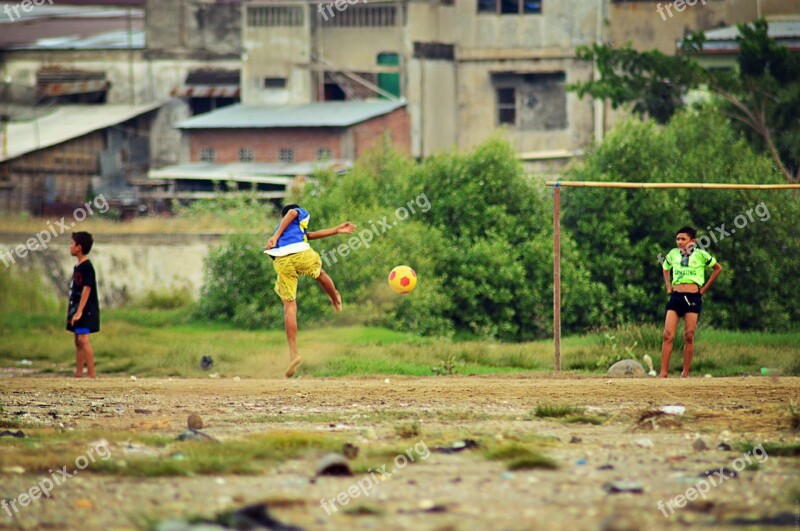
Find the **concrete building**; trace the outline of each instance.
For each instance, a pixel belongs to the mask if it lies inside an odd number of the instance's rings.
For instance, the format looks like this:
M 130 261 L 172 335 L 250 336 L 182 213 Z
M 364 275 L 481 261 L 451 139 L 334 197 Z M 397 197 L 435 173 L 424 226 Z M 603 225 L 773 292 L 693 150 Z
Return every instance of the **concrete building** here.
M 663 0 L 659 2 L 648 0 L 612 0 L 609 7 L 609 42 L 615 45 L 622 45 L 629 42 L 639 51 L 657 49 L 668 54 L 676 54 L 676 42 L 688 33 L 700 30 L 707 31 L 763 18 L 775 20 L 800 15 L 800 0 Z
M 400 1 L 364 3 L 250 2 L 245 11 L 242 87 L 244 104 L 289 103 L 357 99 L 367 96 L 404 97 L 411 120 L 411 154 L 419 158 L 453 147 L 468 148 L 479 143 L 496 128 L 505 127 L 520 152 L 533 156 L 567 156 L 588 142 L 592 129 L 591 105 L 565 92 L 566 84 L 591 75 L 591 67 L 573 60 L 575 45 L 595 42 L 598 12 L 596 2 L 552 3 L 542 7 L 542 2 L 514 2 L 515 9 L 512 13 L 507 2 L 480 1 L 442 2 L 438 0 Z
M 90 195 L 103 194 L 119 212 L 130 206 L 135 212 L 138 200 L 129 185 L 129 181 L 144 178 L 149 167 L 149 143 L 146 134 L 159 107 L 157 103 L 132 106 L 122 105 L 70 105 L 60 106 L 23 122 L 13 122 L 7 125 L 7 139 L 4 144 L 5 154 L 0 155 L 0 212 L 27 212 L 39 216 L 66 215 L 85 202 Z

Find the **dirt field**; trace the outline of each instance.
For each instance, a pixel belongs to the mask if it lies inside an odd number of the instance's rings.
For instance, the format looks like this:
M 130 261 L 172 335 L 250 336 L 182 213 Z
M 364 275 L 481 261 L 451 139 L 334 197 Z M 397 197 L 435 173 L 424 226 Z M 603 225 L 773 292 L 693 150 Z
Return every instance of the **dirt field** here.
M 332 500 L 370 475 L 313 478 L 318 455 L 281 463 L 264 475 L 131 478 L 83 472 L 53 490 L 52 498 L 36 500 L 11 518 L 0 510 L 0 525 L 13 528 L 128 529 L 140 527 L 148 519 L 177 519 L 199 515 L 208 517 L 252 503 L 267 501 L 272 515 L 282 522 L 308 529 L 657 529 L 691 525 L 730 528 L 751 525 L 764 529 L 781 522 L 788 529 L 800 529 L 800 463 L 798 457 L 751 456 L 758 469 L 745 469 L 732 478 L 710 487 L 706 496 L 670 513 L 665 504 L 702 480 L 704 470 L 734 469 L 744 463 L 741 449 L 719 450 L 718 443 L 799 443 L 800 437 L 790 430 L 788 404 L 800 397 L 800 378 L 621 379 L 536 376 L 514 377 L 457 377 L 264 380 L 209 379 L 205 380 L 100 378 L 94 381 L 7 375 L 0 379 L 0 404 L 7 414 L 21 415 L 24 422 L 82 430 L 131 430 L 175 436 L 186 428 L 187 413 L 198 412 L 208 426 L 203 431 L 225 442 L 250 433 L 291 429 L 335 434 L 365 449 L 380 446 L 426 449 L 471 437 L 485 447 L 500 441 L 525 440 L 535 435 L 550 438 L 541 450 L 561 466 L 558 470 L 508 471 L 504 462 L 487 460 L 482 448 L 449 454 L 433 452 L 402 468 L 402 459 L 387 458 L 384 478 L 328 515 L 319 500 Z M 558 419 L 536 419 L 530 411 L 542 402 L 586 406 L 587 413 L 607 419 L 600 425 L 568 424 Z M 12 499 L 36 484 L 43 475 L 6 470 L 0 473 L 0 498 Z M 394 429 L 408 413 L 420 422 L 420 435 L 401 440 Z M 644 412 L 679 403 L 687 408 L 684 416 L 658 416 L 639 422 Z M 611 482 L 629 482 L 642 493 L 610 493 L 603 487 Z M 126 450 L 114 442 L 109 446 L 114 459 Z M 699 435 L 710 449 L 695 449 Z M 662 500 L 667 516 L 657 506 Z

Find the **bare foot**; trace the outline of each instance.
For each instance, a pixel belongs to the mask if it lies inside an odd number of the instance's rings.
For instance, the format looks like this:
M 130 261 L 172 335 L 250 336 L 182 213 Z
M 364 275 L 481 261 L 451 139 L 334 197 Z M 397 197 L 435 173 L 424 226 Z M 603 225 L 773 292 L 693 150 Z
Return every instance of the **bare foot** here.
M 291 360 L 289 365 L 285 373 L 285 378 L 292 378 L 296 373 L 296 368 L 301 364 L 302 360 L 299 356 Z
M 663 374 L 659 374 L 658 377 L 660 379 L 664 379 L 668 377 L 668 376 L 669 375 L 661 373 Z
M 689 377 L 688 373 L 682 373 L 681 377 L 684 378 L 689 378 Z
M 84 376 L 81 374 L 74 374 L 73 377 L 76 378 L 81 378 Z
M 333 306 L 336 313 L 337 312 L 338 313 L 342 311 L 342 299 L 340 294 L 337 289 L 336 294 L 336 298 L 331 300 Z

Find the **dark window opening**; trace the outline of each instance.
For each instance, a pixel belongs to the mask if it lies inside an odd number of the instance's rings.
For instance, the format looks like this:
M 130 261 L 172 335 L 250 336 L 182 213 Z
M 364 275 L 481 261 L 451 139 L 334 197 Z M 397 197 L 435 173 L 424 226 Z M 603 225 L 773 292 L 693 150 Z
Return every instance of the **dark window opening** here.
M 522 130 L 562 130 L 567 128 L 566 84 L 564 72 L 545 72 L 543 73 L 494 73 L 492 77 L 496 92 L 498 124 L 507 124 Z
M 240 148 L 239 153 L 239 161 L 245 163 L 254 162 L 254 148 L 250 147 L 245 148 Z
M 478 13 L 513 14 L 541 14 L 542 8 L 543 0 L 477 0 L 477 9 Z
M 214 148 L 210 147 L 203 147 L 200 151 L 200 162 L 214 163 L 216 159 L 216 152 Z
M 287 78 L 275 77 L 265 77 L 264 80 L 264 89 L 283 89 L 287 87 Z
M 279 158 L 280 162 L 287 163 L 294 163 L 294 150 L 290 148 L 281 148 L 279 152 Z
M 239 98 L 228 98 L 222 97 L 216 98 L 198 97 L 189 98 L 189 104 L 193 115 L 203 114 L 223 107 L 239 103 Z
M 516 125 L 516 90 L 513 88 L 497 88 L 497 100 L 498 124 L 507 124 Z

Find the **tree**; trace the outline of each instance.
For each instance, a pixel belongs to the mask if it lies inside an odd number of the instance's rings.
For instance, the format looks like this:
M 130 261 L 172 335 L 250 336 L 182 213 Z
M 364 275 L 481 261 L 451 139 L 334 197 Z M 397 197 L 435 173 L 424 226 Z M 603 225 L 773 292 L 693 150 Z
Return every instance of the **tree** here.
M 668 56 L 657 51 L 638 52 L 627 45 L 621 48 L 595 44 L 591 47 L 578 47 L 578 58 L 596 63 L 600 79 L 575 84 L 568 87 L 580 95 L 609 100 L 614 108 L 631 103 L 633 112 L 642 117 L 649 116 L 663 125 L 684 105 L 684 97 L 689 90 L 705 88 L 724 102 L 720 109 L 731 119 L 755 148 L 769 153 L 789 183 L 800 182 L 800 58 L 768 36 L 768 23 L 762 19 L 751 24 L 740 24 L 737 39 L 739 44 L 738 71 L 706 71 L 691 57 L 701 49 L 705 39 L 702 32 L 690 35 L 681 43 L 684 55 Z

